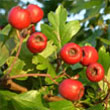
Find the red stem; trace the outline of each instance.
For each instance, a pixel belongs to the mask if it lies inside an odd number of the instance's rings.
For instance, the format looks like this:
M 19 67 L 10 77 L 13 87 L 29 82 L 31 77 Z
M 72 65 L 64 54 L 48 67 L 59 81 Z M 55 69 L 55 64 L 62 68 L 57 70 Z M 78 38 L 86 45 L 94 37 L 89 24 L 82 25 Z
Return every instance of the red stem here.
M 23 39 L 20 35 L 19 31 L 17 29 L 16 31 L 18 39 L 19 37 L 20 42 L 18 50 L 14 59 L 10 67 L 9 68 L 8 72 L 4 75 L 6 76 L 9 75 L 12 70 L 13 67 L 16 62 L 17 59 L 20 53 L 22 44 L 23 43 Z
M 9 75 L 14 65 L 15 64 L 18 57 L 20 53 L 21 48 L 23 40 L 24 39 L 20 40 L 20 42 L 18 50 L 12 64 L 11 65 L 7 73 L 7 75 Z
M 30 77 L 34 76 L 47 77 L 51 79 L 49 80 L 51 80 L 57 85 L 58 85 L 58 81 L 57 83 L 49 74 L 40 74 L 42 73 L 38 74 L 34 73 L 30 73 L 28 74 L 24 74 L 12 76 L 9 78 L 12 79 L 24 77 Z

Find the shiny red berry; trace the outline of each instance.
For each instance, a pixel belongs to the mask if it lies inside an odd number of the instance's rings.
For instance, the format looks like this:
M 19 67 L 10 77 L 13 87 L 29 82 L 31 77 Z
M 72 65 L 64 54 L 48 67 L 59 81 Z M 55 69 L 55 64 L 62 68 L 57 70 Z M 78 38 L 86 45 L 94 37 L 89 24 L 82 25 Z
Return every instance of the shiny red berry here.
M 38 6 L 33 4 L 29 4 L 27 8 L 30 13 L 31 21 L 31 23 L 36 23 L 40 21 L 43 17 L 44 14 L 42 9 Z
M 79 100 L 83 97 L 84 93 L 84 87 L 82 83 L 80 81 L 72 79 L 67 79 L 63 80 L 59 86 L 59 92 L 61 96 L 68 100 L 74 101 Z
M 93 82 L 97 82 L 102 80 L 104 77 L 104 69 L 102 65 L 98 63 L 93 63 L 91 64 L 87 67 L 86 74 L 89 80 Z
M 34 33 L 28 38 L 27 43 L 27 48 L 33 53 L 38 53 L 42 51 L 46 48 L 47 42 L 47 38 L 43 33 L 39 32 L 36 32 Z
M 60 57 L 61 55 L 62 61 L 63 59 L 65 63 L 69 64 L 73 64 L 77 63 L 81 60 L 82 56 L 82 51 L 80 46 L 74 43 L 69 43 L 65 45 L 64 46 L 61 50 L 60 53 Z
M 12 8 L 9 12 L 8 17 L 8 21 L 14 28 L 18 29 L 22 29 L 27 28 L 30 24 L 31 22 L 30 15 L 27 9 L 23 9 L 19 6 L 16 6 Z
M 98 53 L 96 49 L 94 47 L 90 46 L 84 46 L 83 48 L 82 46 L 83 56 L 81 60 L 81 64 L 85 65 L 89 65 L 89 64 L 97 62 L 98 58 Z

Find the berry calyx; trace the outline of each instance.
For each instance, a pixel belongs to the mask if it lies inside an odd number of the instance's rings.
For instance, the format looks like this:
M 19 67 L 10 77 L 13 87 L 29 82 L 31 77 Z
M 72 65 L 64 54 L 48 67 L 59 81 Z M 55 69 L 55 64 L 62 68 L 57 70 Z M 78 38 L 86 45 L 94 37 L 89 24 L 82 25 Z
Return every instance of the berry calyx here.
M 82 51 L 80 46 L 74 43 L 69 43 L 65 45 L 64 46 L 61 50 L 60 53 L 60 57 L 61 55 L 62 61 L 63 59 L 65 63 L 69 64 L 73 64 L 77 63 L 81 60 L 82 56 Z
M 27 8 L 28 12 L 29 11 L 31 19 L 31 23 L 36 23 L 40 21 L 42 19 L 44 14 L 42 9 L 38 6 L 33 4 L 29 4 Z
M 82 83 L 80 81 L 72 79 L 66 79 L 62 81 L 59 86 L 59 92 L 61 95 L 63 97 L 68 100 L 73 101 L 79 100 L 83 97 L 84 93 L 84 87 Z
M 96 49 L 94 47 L 90 46 L 84 46 L 83 48 L 82 46 L 83 57 L 82 55 L 81 64 L 84 65 L 89 65 L 89 64 L 97 62 L 98 58 L 98 53 Z
M 23 9 L 19 6 L 17 6 L 13 7 L 9 12 L 8 17 L 8 22 L 15 28 L 20 30 L 26 28 L 30 25 L 31 19 L 30 20 L 30 15 L 27 9 Z
M 97 82 L 101 81 L 104 77 L 104 69 L 102 65 L 98 63 L 94 63 L 90 64 L 87 68 L 86 73 L 88 79 L 93 82 Z
M 47 38 L 43 33 L 39 32 L 37 32 L 33 33 L 28 39 L 27 42 L 27 46 L 29 50 L 33 53 L 37 53 L 41 52 L 46 48 L 47 42 Z

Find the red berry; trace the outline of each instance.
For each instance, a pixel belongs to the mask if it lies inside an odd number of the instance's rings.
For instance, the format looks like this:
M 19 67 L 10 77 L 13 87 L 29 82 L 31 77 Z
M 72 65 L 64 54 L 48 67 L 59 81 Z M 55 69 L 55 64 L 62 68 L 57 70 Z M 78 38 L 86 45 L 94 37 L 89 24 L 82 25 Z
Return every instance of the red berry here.
M 63 59 L 65 63 L 69 64 L 73 64 L 77 63 L 81 60 L 82 56 L 82 51 L 80 46 L 74 43 L 69 43 L 65 45 L 64 46 L 61 50 L 60 53 L 61 58 Z
M 93 82 L 97 82 L 103 79 L 104 77 L 104 69 L 102 65 L 98 63 L 93 63 L 91 64 L 87 67 L 86 74 L 89 80 Z
M 82 46 L 83 56 L 81 60 L 81 64 L 85 65 L 89 65 L 89 64 L 97 62 L 98 58 L 98 53 L 96 49 L 94 47 L 90 46 L 84 46 L 83 48 Z
M 46 48 L 47 43 L 47 39 L 45 35 L 43 33 L 39 32 L 36 32 L 32 34 L 27 41 L 27 46 L 29 50 L 33 53 L 38 53 L 42 51 Z
M 31 23 L 36 23 L 40 21 L 43 17 L 44 14 L 42 9 L 38 6 L 33 4 L 29 4 L 27 8 L 30 13 L 31 21 Z
M 13 7 L 10 11 L 8 15 L 8 22 L 14 27 L 18 29 L 23 29 L 29 26 L 31 21 L 30 16 L 30 15 L 27 9 L 23 9 L 19 6 L 14 6 L 16 7 Z
M 74 101 L 79 100 L 83 97 L 84 93 L 84 87 L 82 83 L 80 81 L 71 79 L 64 79 L 66 80 L 62 80 L 64 81 L 60 83 L 62 84 L 59 85 L 59 92 L 61 95 L 63 97 L 68 100 Z

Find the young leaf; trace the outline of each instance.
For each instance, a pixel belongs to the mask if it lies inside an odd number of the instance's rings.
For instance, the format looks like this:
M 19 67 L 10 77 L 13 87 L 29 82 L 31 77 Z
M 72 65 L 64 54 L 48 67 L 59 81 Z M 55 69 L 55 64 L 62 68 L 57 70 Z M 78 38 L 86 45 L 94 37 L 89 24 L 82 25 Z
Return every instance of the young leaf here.
M 34 64 L 36 64 L 36 69 L 39 70 L 47 70 L 47 73 L 51 75 L 53 78 L 56 74 L 55 69 L 53 67 L 49 62 L 48 59 L 47 59 L 40 55 L 37 55 L 33 57 L 32 62 Z M 52 81 L 48 78 L 46 78 L 46 80 L 48 83 L 52 83 Z
M 57 48 L 54 44 L 53 46 L 53 41 L 51 39 L 49 42 L 48 40 L 47 46 L 43 52 L 39 53 L 40 55 L 46 58 L 53 54 L 56 50 Z
M 61 38 L 62 42 L 62 45 L 66 44 L 67 42 L 71 40 L 74 35 L 79 31 L 80 27 L 80 23 L 76 20 L 74 21 L 70 21 L 69 23 L 65 24 L 62 34 Z
M 108 87 L 107 83 L 104 83 L 103 81 L 99 81 L 101 82 L 98 82 L 98 84 L 102 91 L 103 89 L 105 93 L 105 95 L 108 91 Z M 110 80 L 110 66 L 108 70 L 108 71 L 106 76 L 105 76 L 108 81 Z
M 19 59 L 17 59 L 15 65 L 14 67 L 13 65 L 13 68 L 10 74 L 11 76 L 16 75 L 20 74 L 18 75 L 22 74 L 25 74 L 26 72 L 27 71 L 23 71 L 23 67 L 25 66 L 25 62 Z M 11 63 L 12 64 L 15 57 L 10 57 L 7 62 L 8 67 L 10 67 Z M 17 78 L 20 80 L 25 80 L 27 78 L 25 77 L 21 78 Z M 8 69 L 4 72 L 6 73 L 8 70 Z
M 67 12 L 65 8 L 61 5 L 56 9 L 56 10 L 55 14 L 54 12 L 50 12 L 48 15 L 48 19 L 50 23 L 50 25 L 44 24 L 41 25 L 41 29 L 42 31 L 48 38 L 49 39 L 53 40 L 56 45 L 60 48 L 65 44 L 70 41 L 75 34 L 79 31 L 80 27 L 80 23 L 77 21 L 71 21 L 68 23 L 66 23 L 67 16 Z
M 98 52 L 99 58 L 98 62 L 101 64 L 103 65 L 101 66 L 103 66 L 105 70 L 105 73 L 106 75 L 110 66 L 110 53 L 105 51 L 107 50 L 106 49 L 103 45 L 99 50 Z

